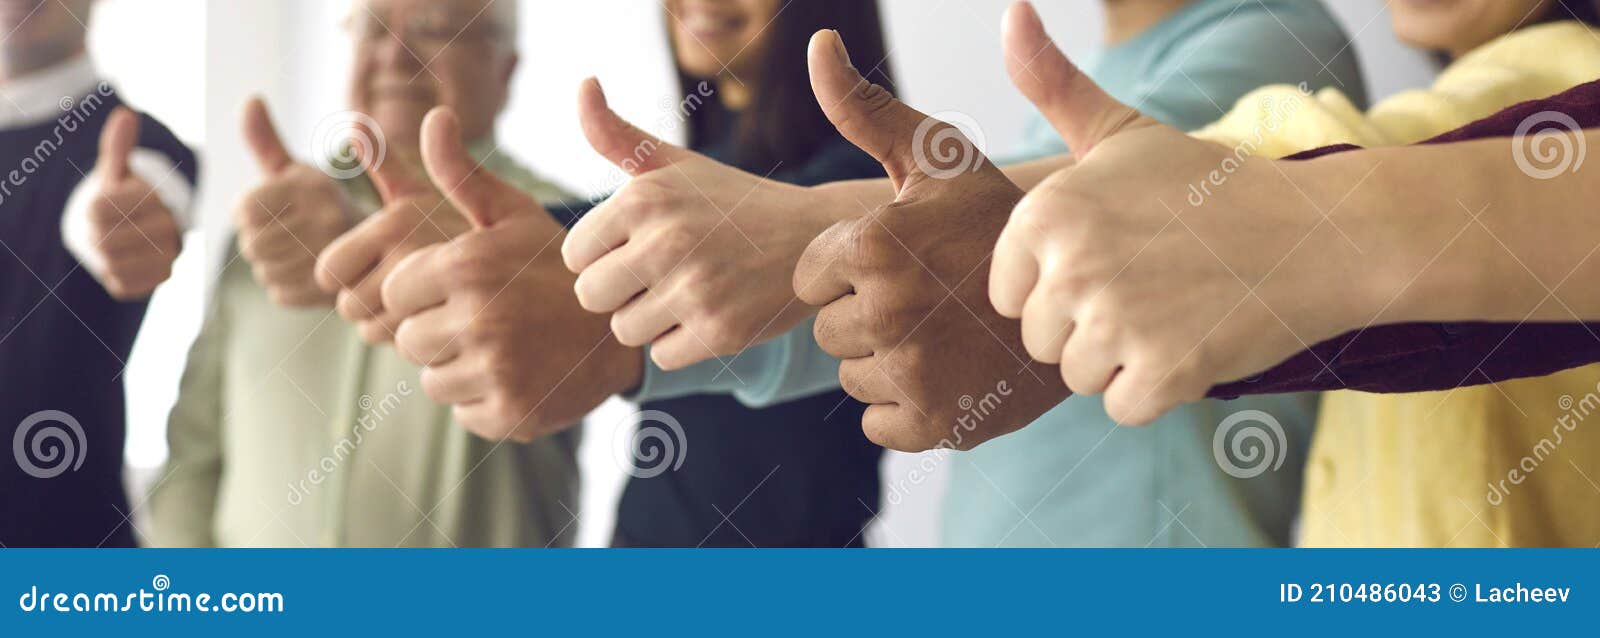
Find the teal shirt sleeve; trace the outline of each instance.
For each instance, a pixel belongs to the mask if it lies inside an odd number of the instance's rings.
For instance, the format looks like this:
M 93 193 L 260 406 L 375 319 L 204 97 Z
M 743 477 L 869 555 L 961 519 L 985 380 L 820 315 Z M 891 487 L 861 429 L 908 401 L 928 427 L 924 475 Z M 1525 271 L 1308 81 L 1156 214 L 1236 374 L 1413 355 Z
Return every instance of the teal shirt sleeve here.
M 730 394 L 747 407 L 762 408 L 798 399 L 839 388 L 838 373 L 839 361 L 820 349 L 813 336 L 813 319 L 808 319 L 795 328 L 770 341 L 748 349 L 737 355 L 712 359 L 675 371 L 663 370 L 647 357 L 642 383 L 636 391 L 623 398 L 637 402 L 666 399 L 693 394 Z
M 1164 123 L 1186 131 L 1198 129 L 1221 118 L 1241 96 L 1263 85 L 1304 83 L 1313 90 L 1331 86 L 1350 97 L 1357 106 L 1365 109 L 1367 98 L 1363 77 L 1345 34 L 1319 3 L 1277 0 L 1234 10 L 1229 3 L 1213 2 L 1196 8 L 1184 16 L 1161 24 L 1127 42 L 1101 52 L 1084 69 L 1111 96 Z M 1025 140 L 1020 150 L 1000 163 L 1016 163 L 1069 152 L 1068 148 L 1042 115 L 1035 113 L 1026 125 Z

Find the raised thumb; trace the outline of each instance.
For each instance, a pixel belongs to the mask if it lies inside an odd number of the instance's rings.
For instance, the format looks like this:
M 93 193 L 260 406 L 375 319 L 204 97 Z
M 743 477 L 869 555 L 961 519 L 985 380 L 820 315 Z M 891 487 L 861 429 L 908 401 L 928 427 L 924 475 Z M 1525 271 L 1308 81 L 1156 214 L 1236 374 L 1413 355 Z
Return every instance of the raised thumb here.
M 1048 35 L 1035 9 L 1029 1 L 1015 2 L 1008 8 L 1003 25 L 1003 46 L 1007 70 L 1013 83 L 1043 114 L 1074 154 L 1082 156 L 1107 137 L 1120 131 L 1155 122 L 1110 96 L 1068 59 Z
M 834 30 L 822 30 L 813 35 L 809 44 L 808 61 L 811 83 L 816 99 L 827 117 L 843 137 L 881 163 L 897 189 L 914 173 L 919 171 L 919 155 L 927 151 L 917 146 L 948 140 L 951 134 L 960 135 L 953 126 L 929 117 L 899 101 L 886 89 L 867 80 L 852 63 L 840 35 Z
M 689 154 L 687 150 L 665 142 L 627 122 L 611 109 L 599 81 L 591 76 L 580 85 L 578 110 L 581 128 L 591 147 L 613 164 L 633 177 L 664 167 L 682 159 Z
M 544 214 L 536 205 L 529 207 L 527 195 L 506 183 L 482 167 L 466 150 L 458 118 L 450 107 L 436 107 L 427 114 L 422 125 L 421 147 L 424 166 L 434 185 L 476 229 L 486 228 L 515 215 L 533 212 Z
M 104 179 L 113 180 L 124 179 L 130 175 L 129 157 L 138 140 L 140 127 L 139 117 L 134 111 L 123 106 L 118 106 L 108 117 L 101 132 L 97 162 Z
M 243 115 L 243 132 L 245 140 L 262 171 L 270 175 L 280 172 L 290 165 L 292 161 L 276 129 L 264 100 L 258 96 L 254 96 L 246 103 Z

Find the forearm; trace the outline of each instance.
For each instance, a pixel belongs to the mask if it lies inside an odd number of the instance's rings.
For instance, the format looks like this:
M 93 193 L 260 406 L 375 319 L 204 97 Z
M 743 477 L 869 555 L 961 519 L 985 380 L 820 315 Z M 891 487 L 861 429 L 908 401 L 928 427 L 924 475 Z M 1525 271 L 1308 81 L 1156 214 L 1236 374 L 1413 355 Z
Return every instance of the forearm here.
M 1369 172 L 1372 177 L 1355 185 L 1340 210 L 1351 210 L 1355 220 L 1351 234 L 1370 269 L 1366 300 L 1370 317 L 1363 325 L 1410 322 L 1485 321 L 1501 322 L 1600 321 L 1600 295 L 1591 284 L 1600 276 L 1600 260 L 1592 257 L 1600 243 L 1599 172 L 1577 160 L 1569 170 L 1538 174 L 1514 151 L 1515 145 L 1533 143 L 1531 139 L 1493 138 L 1459 143 L 1404 147 L 1338 154 L 1308 164 L 1323 163 L 1346 184 Z M 1572 149 L 1600 141 L 1600 130 L 1591 130 L 1546 141 Z M 1334 211 L 1329 218 L 1337 224 L 1342 214 Z
M 1310 161 L 1285 163 L 1285 177 L 1305 185 L 1312 199 L 1334 198 L 1322 234 L 1305 245 L 1321 245 L 1313 275 L 1285 266 L 1286 280 L 1297 281 L 1302 295 L 1323 297 L 1328 313 L 1343 316 L 1340 333 L 1255 377 L 1213 388 L 1211 396 L 1346 389 L 1374 392 L 1417 392 L 1543 375 L 1599 361 L 1600 297 L 1587 286 L 1600 272 L 1593 258 L 1600 236 L 1591 220 L 1600 189 L 1582 169 L 1541 181 L 1520 169 L 1505 137 L 1479 141 L 1341 153 Z M 1589 131 L 1583 142 L 1597 142 Z

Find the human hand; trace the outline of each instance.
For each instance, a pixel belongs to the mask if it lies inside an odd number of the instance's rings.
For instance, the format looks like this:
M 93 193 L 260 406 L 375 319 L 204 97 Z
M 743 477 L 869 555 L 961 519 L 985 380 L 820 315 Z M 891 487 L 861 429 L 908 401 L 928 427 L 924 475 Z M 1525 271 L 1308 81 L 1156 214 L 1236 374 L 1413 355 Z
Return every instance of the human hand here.
M 798 302 L 788 284 L 800 255 L 815 236 L 839 218 L 842 208 L 824 201 L 814 191 L 752 175 L 660 140 L 632 126 L 609 109 L 599 83 L 591 78 L 580 89 L 580 117 L 590 145 L 633 179 L 572 229 L 562 247 L 564 262 L 578 277 L 575 291 L 584 309 L 611 314 L 611 327 L 620 342 L 632 346 L 651 345 L 651 357 L 663 370 L 681 368 L 715 356 L 731 355 L 784 333 L 810 315 L 811 308 Z
M 95 189 L 86 214 L 89 234 L 88 254 L 83 256 L 86 268 L 101 284 L 112 298 L 125 302 L 148 297 L 158 285 L 168 279 L 181 247 L 181 233 L 173 214 L 148 182 L 134 174 L 129 167 L 129 158 L 137 143 L 140 125 L 139 116 L 127 107 L 116 107 L 102 129 L 96 165 L 87 178 Z
M 235 209 L 234 216 L 238 231 L 238 246 L 243 257 L 251 264 L 254 277 L 276 304 L 286 307 L 303 307 L 329 305 L 335 297 L 317 286 L 314 271 L 317 259 L 324 249 L 353 224 L 358 215 L 355 203 L 333 179 L 313 166 L 292 160 L 273 124 L 265 102 L 253 97 L 246 105 L 243 118 L 244 135 L 263 174 L 262 182 L 242 196 Z
M 1324 216 L 1315 201 L 1337 208 L 1338 193 L 1327 193 L 1317 179 L 1301 178 L 1301 163 L 1248 158 L 1217 145 L 1195 140 L 1106 96 L 1054 46 L 1030 4 L 1018 2 L 1007 13 L 1004 37 L 1008 69 L 1014 83 L 1045 115 L 1077 155 L 1077 163 L 1049 177 L 1018 204 L 996 247 L 989 287 L 993 305 L 1004 316 L 1022 318 L 1024 345 L 1036 360 L 1060 364 L 1060 375 L 1075 393 L 1104 394 L 1107 413 L 1121 424 L 1145 424 L 1179 404 L 1203 398 L 1212 386 L 1260 372 L 1353 324 L 1366 278 L 1340 227 Z
M 383 308 L 401 318 L 394 342 L 399 354 L 423 367 L 421 382 L 425 392 L 439 402 L 453 405 L 455 422 L 484 438 L 526 441 L 578 424 L 584 415 L 608 397 L 636 386 L 643 375 L 642 353 L 614 341 L 604 318 L 581 309 L 573 294 L 574 277 L 561 263 L 557 248 L 565 233 L 536 200 L 476 166 L 462 146 L 459 124 L 451 111 L 440 107 L 425 118 L 422 134 L 424 164 L 433 182 L 473 227 L 451 241 L 426 247 L 401 260 L 384 281 L 381 290 Z
M 895 201 L 865 217 L 836 224 L 811 242 L 794 275 L 794 288 L 805 303 L 822 307 L 814 327 L 817 343 L 840 360 L 840 383 L 847 392 L 870 405 L 863 416 L 863 429 L 871 440 L 886 447 L 912 452 L 946 446 L 963 450 L 1026 425 L 1068 395 L 1051 368 L 1028 360 L 1021 345 L 1019 324 L 998 315 L 989 305 L 982 270 L 1011 208 L 1023 194 L 955 128 L 914 111 L 865 79 L 850 65 L 837 32 L 825 31 L 812 38 L 809 54 L 813 88 L 830 121 L 852 142 L 884 164 L 897 193 Z M 917 143 L 945 144 L 938 156 L 948 156 L 952 145 L 969 160 L 973 170 L 931 177 L 923 167 L 931 150 Z
M 337 294 L 336 308 L 340 315 L 355 325 L 361 338 L 370 345 L 392 341 L 401 317 L 383 306 L 381 294 L 382 282 L 402 259 L 423 247 L 447 241 L 468 231 L 471 227 L 434 186 L 419 165 L 392 151 L 379 163 L 364 156 L 366 172 L 379 194 L 384 207 L 329 244 L 317 260 L 316 279 L 322 290 Z

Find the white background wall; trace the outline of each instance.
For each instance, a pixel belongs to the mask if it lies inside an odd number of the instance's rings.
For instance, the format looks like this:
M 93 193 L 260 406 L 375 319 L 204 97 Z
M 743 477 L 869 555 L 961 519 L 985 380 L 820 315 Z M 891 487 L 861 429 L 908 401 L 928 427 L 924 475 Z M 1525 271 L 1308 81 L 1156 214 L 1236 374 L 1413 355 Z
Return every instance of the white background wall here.
M 324 115 L 341 110 L 350 43 L 337 26 L 350 0 L 103 0 L 92 38 L 103 68 L 124 87 L 132 102 L 168 122 L 183 138 L 203 148 L 206 181 L 200 199 L 207 224 L 206 242 L 193 237 L 174 280 L 158 296 L 129 370 L 131 426 L 128 458 L 135 467 L 152 468 L 164 458 L 163 422 L 173 398 L 184 352 L 198 324 L 207 265 L 215 256 L 233 197 L 256 178 L 238 132 L 238 107 L 251 92 L 267 95 L 288 143 L 308 154 L 312 128 Z M 619 112 L 639 123 L 654 122 L 673 90 L 658 3 L 652 0 L 593 0 L 584 2 L 523 2 L 522 66 L 514 99 L 499 131 L 505 147 L 543 173 L 587 195 L 603 182 L 607 166 L 584 145 L 575 123 L 575 88 L 583 77 L 598 75 Z M 1008 0 L 883 0 L 900 95 L 924 111 L 957 110 L 975 117 L 985 131 L 992 154 L 1004 155 L 1017 145 L 1029 107 L 1008 84 L 1001 62 L 998 20 Z M 1431 72 L 1425 59 L 1394 42 L 1380 0 L 1340 0 L 1329 4 L 1354 35 L 1374 98 L 1428 82 Z M 609 536 L 612 509 L 622 476 L 608 458 L 609 428 L 627 408 L 613 401 L 594 417 L 584 455 L 586 490 L 581 508 L 583 544 L 602 545 Z M 936 474 L 884 514 L 868 538 L 876 545 L 933 545 L 943 476 Z M 1089 0 L 1038 0 L 1047 25 L 1070 54 L 1081 54 L 1098 45 L 1099 3 Z M 895 453 L 885 463 L 886 477 L 903 478 L 916 458 Z

